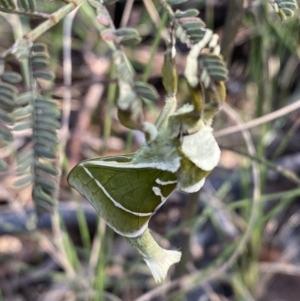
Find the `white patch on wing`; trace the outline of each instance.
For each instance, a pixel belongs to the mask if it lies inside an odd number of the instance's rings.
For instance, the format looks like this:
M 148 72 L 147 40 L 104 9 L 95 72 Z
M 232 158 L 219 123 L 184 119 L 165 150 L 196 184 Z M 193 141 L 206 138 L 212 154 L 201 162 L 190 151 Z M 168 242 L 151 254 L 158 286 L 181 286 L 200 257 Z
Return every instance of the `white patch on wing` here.
M 151 168 L 168 171 L 174 173 L 179 169 L 180 165 L 180 159 L 179 157 L 174 160 L 170 162 L 160 161 L 154 162 L 140 163 L 136 163 L 132 164 L 132 168 Z M 136 165 L 138 167 L 133 167 Z
M 106 190 L 102 184 L 96 179 L 93 176 L 89 170 L 85 167 L 83 167 L 83 168 L 88 175 L 88 176 L 94 180 L 97 185 L 108 198 L 112 201 L 115 206 L 123 210 L 136 216 L 151 216 L 152 214 L 152 212 L 148 213 L 140 213 L 131 211 L 126 208 L 119 203 L 111 197 L 111 196 Z
M 122 232 L 118 230 L 110 224 L 111 223 L 106 222 L 115 232 L 122 236 L 123 236 L 131 238 L 135 238 L 136 237 L 141 236 L 148 227 L 148 222 L 144 224 L 141 228 L 140 227 L 137 231 L 131 232 L 125 233 L 127 232 Z
M 176 184 L 177 182 L 177 180 L 169 181 L 161 181 L 158 177 L 155 181 L 156 183 L 163 186 L 166 185 Z
M 209 125 L 204 127 L 194 134 L 184 136 L 182 144 L 182 150 L 185 155 L 197 166 L 203 170 L 208 171 L 212 170 L 218 164 L 220 157 L 220 150 L 218 145 L 212 133 L 212 129 Z
M 199 182 L 191 186 L 187 187 L 179 187 L 181 186 L 177 187 L 182 191 L 188 193 L 193 193 L 199 191 L 203 186 L 205 182 L 205 178 L 203 179 Z
M 166 200 L 166 197 L 163 196 L 161 192 L 161 189 L 158 187 L 154 187 L 156 186 L 152 187 L 152 190 L 157 197 L 158 195 L 161 199 L 161 201 L 163 204 Z

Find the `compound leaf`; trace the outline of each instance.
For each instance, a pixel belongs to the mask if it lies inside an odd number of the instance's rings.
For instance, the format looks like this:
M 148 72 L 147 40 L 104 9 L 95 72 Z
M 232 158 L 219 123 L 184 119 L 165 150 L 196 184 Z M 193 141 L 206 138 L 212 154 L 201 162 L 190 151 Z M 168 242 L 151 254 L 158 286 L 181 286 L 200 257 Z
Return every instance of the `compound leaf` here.
M 153 101 L 157 100 L 159 95 L 158 94 L 158 93 L 154 86 L 151 85 L 143 82 L 135 82 L 135 90 L 139 97 L 147 99 Z
M 2 80 L 13 84 L 18 83 L 22 81 L 22 77 L 19 73 L 11 71 L 8 71 L 4 72 L 1 76 L 1 78 Z
M 24 176 L 23 176 L 19 178 L 19 179 L 15 181 L 14 186 L 19 187 L 27 186 L 32 183 L 33 178 L 31 174 L 29 174 Z

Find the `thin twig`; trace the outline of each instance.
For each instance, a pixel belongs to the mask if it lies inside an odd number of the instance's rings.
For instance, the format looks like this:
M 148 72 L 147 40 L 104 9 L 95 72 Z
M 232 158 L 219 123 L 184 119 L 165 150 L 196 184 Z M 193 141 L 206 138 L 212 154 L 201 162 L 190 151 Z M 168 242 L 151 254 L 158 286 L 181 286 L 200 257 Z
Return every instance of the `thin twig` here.
M 109 61 L 104 58 L 98 58 L 91 53 L 87 52 L 84 56 L 86 62 L 90 68 L 92 72 L 92 80 L 94 83 L 89 88 L 84 98 L 83 103 L 78 114 L 76 125 L 74 131 L 70 145 L 69 167 L 72 168 L 80 161 L 82 146 L 82 142 L 85 136 L 87 128 L 89 127 L 91 120 L 91 114 L 94 112 L 98 105 L 105 88 L 104 84 L 100 81 L 102 80 L 109 66 Z
M 1 56 L 2 60 L 18 51 L 19 45 L 25 44 L 26 45 L 31 42 L 35 41 L 38 38 L 44 33 L 54 26 L 60 21 L 67 15 L 86 1 L 87 0 L 73 0 L 73 1 L 66 5 L 61 8 L 54 13 L 44 22 L 39 25 L 28 33 L 21 39 L 15 42 L 13 46 L 8 49 L 0 54 L 0 58 Z
M 152 21 L 155 25 L 158 29 L 161 23 L 161 19 L 154 4 L 152 0 L 143 0 L 144 5 Z M 168 40 L 169 36 L 167 29 L 163 28 L 161 33 L 161 37 L 166 41 Z
M 125 27 L 128 23 L 129 19 L 132 9 L 134 1 L 135 0 L 127 0 L 123 14 L 120 24 L 121 27 Z
M 62 122 L 61 120 L 62 125 L 60 133 L 61 149 L 62 153 L 62 157 L 64 153 L 69 134 L 69 123 L 71 108 L 71 102 L 72 94 L 71 90 L 72 82 L 72 56 L 71 52 L 72 48 L 72 38 L 71 40 L 73 22 L 77 12 L 78 8 L 77 8 L 65 18 L 64 22 L 63 31 L 63 78 L 65 87 L 63 92 L 62 115 Z
M 60 148 L 59 168 L 58 183 L 60 182 L 61 174 L 61 168 L 63 161 L 65 150 L 66 145 L 69 134 L 69 119 L 71 107 L 71 89 L 70 89 L 72 82 L 72 71 L 71 48 L 71 39 L 72 27 L 74 19 L 78 10 L 79 5 L 75 10 L 66 17 L 64 21 L 63 38 L 63 44 L 64 50 L 63 54 L 64 58 L 63 63 L 64 79 L 64 83 L 66 87 L 64 91 L 64 97 L 62 111 L 61 143 Z M 73 278 L 76 274 L 68 257 L 65 248 L 63 241 L 63 234 L 61 230 L 59 214 L 57 210 L 55 210 L 52 222 L 53 231 L 56 243 L 63 258 L 64 256 L 63 266 L 69 276 Z M 59 192 L 57 188 L 56 194 L 53 198 L 58 199 L 58 194 Z
M 300 108 L 300 99 L 291 104 L 284 107 L 276 111 L 270 113 L 258 118 L 245 123 L 244 122 L 242 126 L 238 125 L 226 128 L 225 129 L 214 132 L 214 136 L 216 137 L 220 137 L 228 135 L 255 127 L 270 121 L 288 114 Z M 224 108 L 228 107 L 227 103 L 226 105 L 225 103 Z
M 89 261 L 88 267 L 89 273 L 90 276 L 95 277 L 97 264 L 99 260 L 99 255 L 102 253 L 100 252 L 103 240 L 106 230 L 106 225 L 105 221 L 101 218 L 100 218 L 98 223 L 97 230 L 97 234 L 94 239 L 91 251 L 91 255 Z
M 226 147 L 219 146 L 223 149 L 226 149 L 241 155 L 249 158 L 267 166 L 274 170 L 278 173 L 297 184 L 300 185 L 300 179 L 294 171 L 293 173 L 293 171 L 276 164 L 264 158 L 259 157 L 257 156 L 253 156 L 242 151 Z
M 292 138 L 295 133 L 298 129 L 300 125 L 300 119 L 299 117 L 289 130 L 285 133 L 283 138 L 280 143 L 272 157 L 272 159 L 278 158 L 283 152 L 285 149 L 285 148 Z
M 275 263 L 263 262 L 259 264 L 259 270 L 263 273 L 279 273 L 283 274 L 296 276 L 299 277 L 300 275 L 300 267 L 299 265 L 284 263 Z
M 190 246 L 190 241 L 192 224 L 183 228 L 181 234 L 180 240 L 182 245 L 182 251 L 181 249 L 182 254 L 180 262 L 175 266 L 175 277 L 177 278 L 181 277 L 185 274 L 186 274 L 187 263 L 188 263 L 191 257 Z M 184 208 L 182 215 L 182 221 L 186 221 L 190 220 L 195 217 L 199 206 L 200 191 L 198 191 L 191 194 L 190 193 L 189 199 L 185 207 Z
M 158 27 L 160 23 L 161 22 L 160 17 L 152 1 L 153 0 L 143 0 L 144 5 L 153 23 Z
M 1 7 L 0 10 L 2 12 L 10 14 L 16 14 L 28 16 L 31 18 L 40 19 L 48 19 L 52 16 L 50 15 L 45 13 L 34 11 L 36 12 L 29 12 L 16 10 L 12 9 L 8 9 L 3 7 Z
M 204 200 L 205 204 L 209 207 L 215 216 L 219 221 L 220 230 L 229 237 L 234 239 L 238 237 L 238 231 L 237 227 L 242 230 L 246 230 L 246 223 L 236 212 L 228 210 L 226 206 L 223 201 L 216 197 L 216 191 L 210 181 L 206 179 L 206 183 L 203 189 L 207 196 L 207 200 Z M 226 223 L 227 225 L 223 224 Z M 226 219 L 226 221 L 223 220 Z
M 223 55 L 224 59 L 228 64 L 229 62 L 234 45 L 235 39 L 236 36 L 239 28 L 244 16 L 244 10 L 243 6 L 244 4 L 244 0 L 229 0 L 228 3 L 227 13 L 226 20 L 224 25 L 223 34 L 221 45 L 221 54 Z
M 40 232 L 36 233 L 36 235 L 39 242 L 39 245 L 44 249 L 46 253 L 50 255 L 53 260 L 60 266 L 64 268 L 67 274 L 72 278 L 76 275 L 75 274 L 67 258 L 59 249 L 55 247 L 48 237 Z
M 232 282 L 233 286 L 235 289 L 243 299 L 244 300 L 251 301 L 255 301 L 254 297 L 252 295 L 239 277 L 235 276 L 234 278 L 233 276 Z

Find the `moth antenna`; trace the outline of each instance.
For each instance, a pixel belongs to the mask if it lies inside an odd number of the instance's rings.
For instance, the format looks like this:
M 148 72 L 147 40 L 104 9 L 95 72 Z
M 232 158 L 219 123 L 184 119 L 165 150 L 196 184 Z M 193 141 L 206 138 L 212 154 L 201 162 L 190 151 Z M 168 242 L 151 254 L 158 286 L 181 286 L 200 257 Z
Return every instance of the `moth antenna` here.
M 166 250 L 160 247 L 151 235 L 148 228 L 147 228 L 145 232 L 140 236 L 133 238 L 126 237 L 126 239 L 131 245 L 139 254 L 147 264 L 156 282 L 158 283 L 162 281 L 166 278 L 168 271 L 171 265 L 180 261 L 181 256 L 181 252 L 172 250 Z

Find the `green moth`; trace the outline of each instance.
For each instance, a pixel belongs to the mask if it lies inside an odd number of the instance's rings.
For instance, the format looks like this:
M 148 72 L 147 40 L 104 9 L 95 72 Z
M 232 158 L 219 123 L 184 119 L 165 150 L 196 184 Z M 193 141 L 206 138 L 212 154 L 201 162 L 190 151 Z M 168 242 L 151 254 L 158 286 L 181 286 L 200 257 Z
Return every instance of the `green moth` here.
M 180 260 L 182 252 L 162 249 L 155 241 L 149 232 L 148 225 L 149 220 L 164 203 L 175 188 L 187 193 L 198 191 L 203 185 L 206 177 L 218 163 L 220 156 L 220 150 L 213 136 L 210 124 L 211 118 L 218 110 L 225 98 L 225 90 L 223 82 L 215 82 L 205 77 L 207 85 L 203 85 L 197 73 L 198 69 L 193 66 L 192 70 L 186 70 L 187 80 L 191 93 L 192 103 L 184 106 L 176 111 L 177 75 L 174 62 L 175 52 L 175 38 L 171 35 L 170 45 L 166 52 L 163 70 L 163 82 L 167 92 L 166 103 L 155 125 L 144 122 L 140 128 L 145 134 L 147 141 L 136 153 L 127 155 L 95 158 L 84 161 L 77 165 L 69 174 L 68 180 L 71 185 L 90 201 L 100 215 L 114 231 L 123 236 L 141 256 L 148 266 L 157 283 L 166 277 L 169 267 Z M 119 112 L 124 120 L 127 117 L 135 122 L 138 118 L 130 118 L 135 115 L 132 100 L 137 101 L 134 97 L 134 90 L 130 90 L 133 85 L 128 76 L 119 79 L 119 86 L 132 94 L 129 101 L 128 94 L 120 93 L 118 102 Z M 197 56 L 191 50 L 192 56 L 188 57 L 189 65 L 193 59 L 194 64 L 198 65 Z M 117 63 L 124 68 L 121 54 L 117 54 Z M 201 47 L 195 45 L 199 53 L 207 44 L 202 42 Z M 209 102 L 204 103 L 204 97 L 208 98 Z

